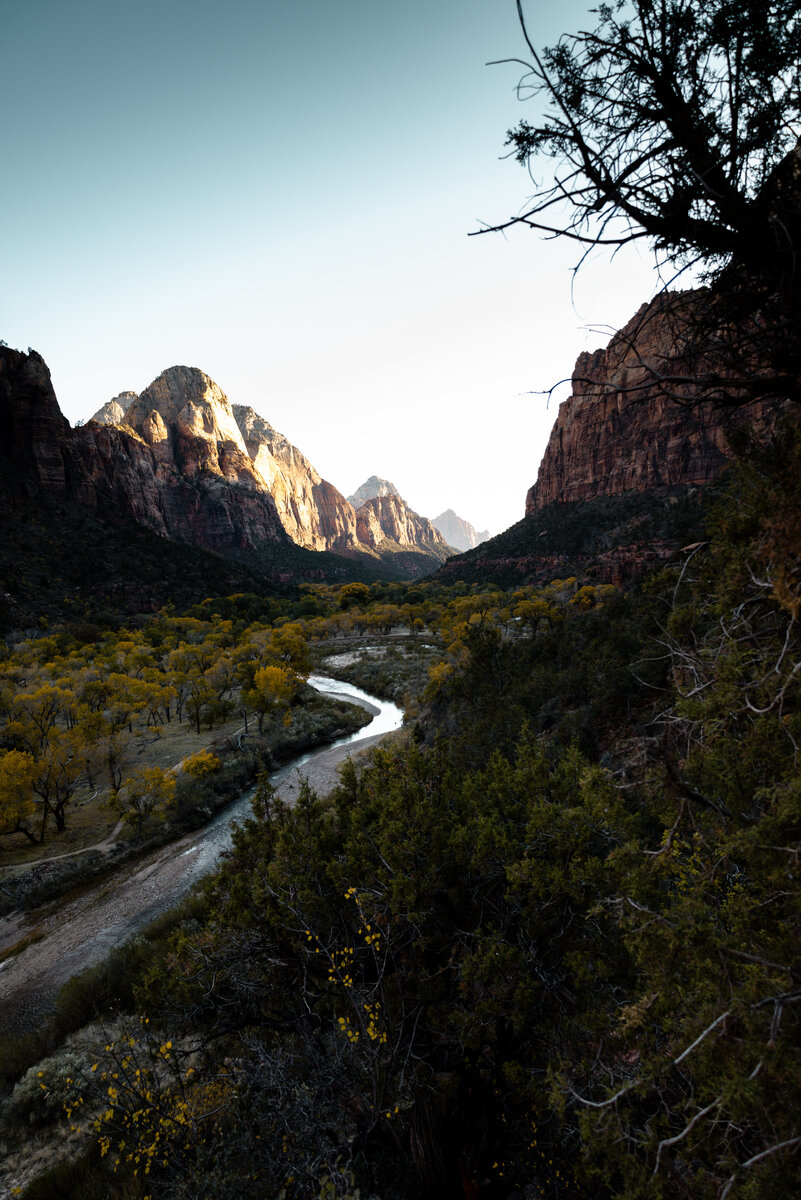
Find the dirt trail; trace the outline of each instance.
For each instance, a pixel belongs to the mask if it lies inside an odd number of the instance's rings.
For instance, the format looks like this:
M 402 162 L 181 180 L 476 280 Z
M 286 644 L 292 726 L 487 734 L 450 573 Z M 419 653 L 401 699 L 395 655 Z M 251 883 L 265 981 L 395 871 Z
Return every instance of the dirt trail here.
M 99 884 L 91 885 L 74 898 L 54 901 L 30 913 L 12 914 L 0 920 L 0 953 L 31 937 L 31 941 L 19 953 L 0 962 L 0 1024 L 5 1034 L 37 1029 L 52 1007 L 59 989 L 76 973 L 103 960 L 109 952 L 174 904 L 212 867 L 226 838 L 227 821 L 219 820 L 126 866 Z M 297 797 L 301 776 L 306 776 L 319 795 L 327 793 L 336 783 L 338 766 L 348 757 L 380 741 L 384 734 L 375 734 L 352 744 L 324 748 L 300 766 L 292 768 L 275 790 L 290 803 Z

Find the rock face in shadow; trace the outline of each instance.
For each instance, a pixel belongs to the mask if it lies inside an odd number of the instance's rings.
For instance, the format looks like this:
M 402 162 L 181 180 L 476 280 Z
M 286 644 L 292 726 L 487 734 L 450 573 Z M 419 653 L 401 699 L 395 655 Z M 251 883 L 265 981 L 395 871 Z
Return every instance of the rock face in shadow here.
M 73 500 L 91 506 L 96 506 L 97 496 L 75 445 L 71 427 L 61 413 L 53 388 L 49 370 L 40 355 L 33 350 L 26 354 L 0 345 L 0 503 L 26 499 Z
M 574 368 L 572 395 L 561 404 L 537 478 L 526 499 L 527 515 L 547 506 L 664 487 L 702 485 L 716 478 L 731 456 L 728 435 L 731 420 L 757 429 L 768 424 L 776 402 L 759 401 L 731 410 L 706 400 L 699 401 L 697 379 L 718 367 L 685 335 L 702 292 L 665 293 L 643 307 L 604 349 L 580 355 Z

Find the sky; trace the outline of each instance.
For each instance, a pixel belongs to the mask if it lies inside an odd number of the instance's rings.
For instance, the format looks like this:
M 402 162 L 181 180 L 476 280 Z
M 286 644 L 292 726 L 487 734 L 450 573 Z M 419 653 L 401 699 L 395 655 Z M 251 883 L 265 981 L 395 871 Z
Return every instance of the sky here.
M 253 406 L 347 496 L 373 473 L 392 481 L 415 511 L 432 518 L 449 507 L 478 528 L 498 532 L 520 519 L 566 385 L 549 397 L 541 393 L 569 375 L 579 352 L 600 347 L 655 289 L 653 264 L 633 250 L 610 261 L 601 252 L 573 279 L 576 247 L 518 227 L 506 234 L 467 235 L 519 213 L 534 188 L 525 170 L 505 154 L 506 131 L 535 110 L 518 96 L 519 63 L 486 64 L 526 54 L 513 0 L 155 0 L 4 0 L 4 67 L 0 81 L 4 175 L 0 269 L 0 337 L 13 347 L 37 349 L 47 361 L 62 410 L 73 424 L 125 389 L 139 392 L 171 364 L 200 367 L 237 403 Z M 539 46 L 590 22 L 587 3 L 528 1 L 526 11 L 530 35 Z

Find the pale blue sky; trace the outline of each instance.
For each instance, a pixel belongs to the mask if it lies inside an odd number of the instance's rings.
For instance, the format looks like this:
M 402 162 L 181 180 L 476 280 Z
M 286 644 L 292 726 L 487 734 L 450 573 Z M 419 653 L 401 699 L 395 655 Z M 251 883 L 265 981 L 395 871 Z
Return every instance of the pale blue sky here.
M 529 111 L 515 96 L 520 68 L 486 62 L 524 54 L 513 0 L 339 0 L 136 0 L 7 0 L 3 7 L 4 68 L 0 82 L 5 182 L 2 195 L 4 246 L 0 268 L 0 336 L 13 346 L 37 348 L 49 364 L 62 409 L 71 421 L 86 417 L 119 390 L 140 390 L 175 362 L 203 368 L 236 403 L 250 404 L 302 449 L 321 473 L 347 495 L 374 472 L 392 480 L 415 510 L 432 517 L 447 507 L 494 533 L 519 519 L 557 408 L 531 393 L 569 374 L 578 351 L 603 344 L 607 335 L 586 331 L 623 323 L 654 286 L 648 260 L 598 260 L 570 287 L 575 248 L 541 241 L 530 231 L 468 239 L 468 231 L 518 212 L 532 186 L 517 163 L 502 160 L 505 131 Z M 588 7 L 571 1 L 559 8 L 529 2 L 530 28 L 538 43 L 553 41 L 562 28 L 583 25 Z

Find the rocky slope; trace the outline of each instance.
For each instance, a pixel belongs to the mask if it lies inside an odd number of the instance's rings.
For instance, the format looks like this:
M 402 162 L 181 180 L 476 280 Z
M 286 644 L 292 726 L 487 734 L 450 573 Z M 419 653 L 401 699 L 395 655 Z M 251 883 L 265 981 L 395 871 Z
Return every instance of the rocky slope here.
M 732 418 L 724 407 L 696 399 L 698 390 L 693 380 L 719 365 L 686 337 L 687 322 L 701 292 L 665 293 L 641 309 L 604 349 L 580 355 L 573 374 L 572 395 L 562 403 L 536 480 L 525 501 L 528 515 L 549 505 L 681 485 L 702 485 L 717 477 L 731 455 L 728 437 L 729 421 L 763 427 L 775 406 L 763 400 L 737 409 Z
M 376 476 L 371 476 L 350 499 L 359 501 L 356 511 L 356 532 L 360 543 L 371 548 L 383 556 L 397 555 L 399 551 L 409 554 L 421 555 L 438 563 L 444 562 L 454 552 L 431 521 L 414 512 L 402 498 L 393 484 Z M 414 566 L 413 574 L 422 574 L 425 568 L 422 561 Z
M 489 539 L 489 531 L 476 531 L 472 524 L 459 517 L 452 509 L 448 509 L 432 520 L 432 524 L 443 536 L 449 545 L 460 551 L 467 551 Z
M 443 537 L 428 519 L 420 516 L 411 510 L 399 495 L 384 494 L 365 501 L 356 512 L 357 532 L 360 542 L 377 549 L 387 540 L 404 549 L 421 549 L 440 557 L 441 561 L 451 553 Z

